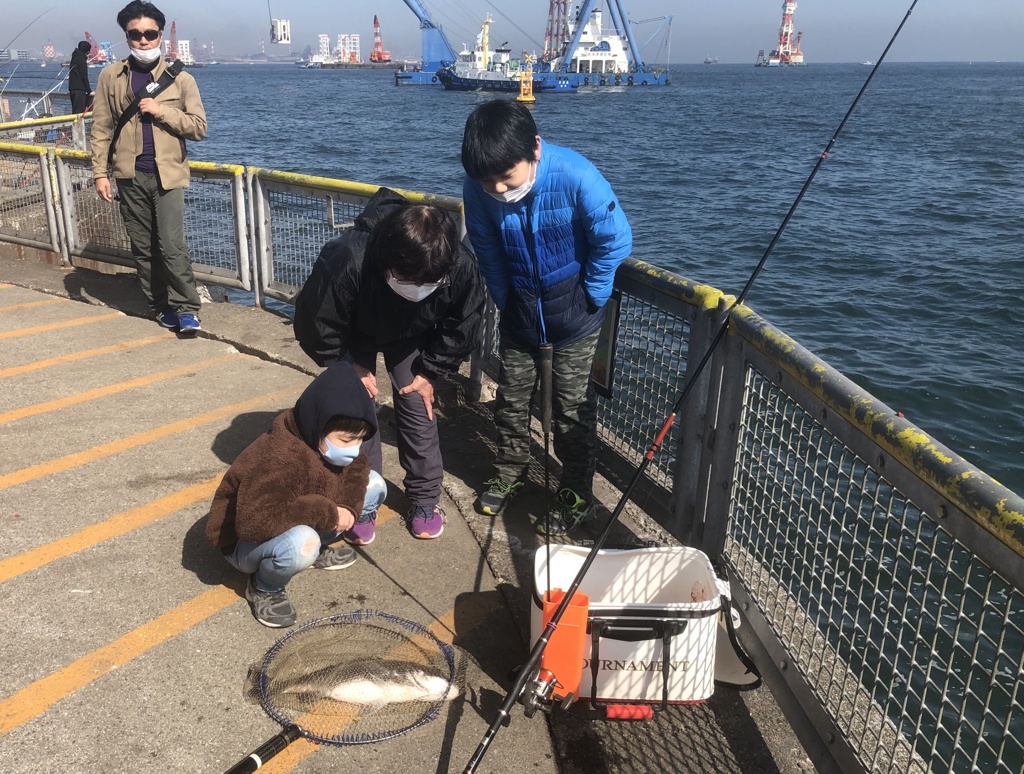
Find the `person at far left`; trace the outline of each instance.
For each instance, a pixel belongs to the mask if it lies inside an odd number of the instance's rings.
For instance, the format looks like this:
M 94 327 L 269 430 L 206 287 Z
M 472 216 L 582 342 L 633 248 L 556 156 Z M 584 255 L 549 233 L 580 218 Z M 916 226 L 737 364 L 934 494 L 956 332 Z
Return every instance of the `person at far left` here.
M 184 231 L 184 191 L 190 181 L 185 140 L 201 141 L 207 133 L 207 120 L 196 81 L 188 72 L 170 73 L 161 48 L 166 16 L 152 3 L 135 0 L 118 12 L 117 21 L 126 34 L 130 56 L 103 69 L 99 75 L 93 105 L 93 124 L 90 142 L 95 189 L 102 200 L 112 202 L 114 197 L 110 174 L 116 179 L 120 209 L 143 290 L 158 324 L 192 337 L 201 329 L 199 318 L 200 301 Z M 119 120 L 137 101 L 137 110 L 119 129 Z

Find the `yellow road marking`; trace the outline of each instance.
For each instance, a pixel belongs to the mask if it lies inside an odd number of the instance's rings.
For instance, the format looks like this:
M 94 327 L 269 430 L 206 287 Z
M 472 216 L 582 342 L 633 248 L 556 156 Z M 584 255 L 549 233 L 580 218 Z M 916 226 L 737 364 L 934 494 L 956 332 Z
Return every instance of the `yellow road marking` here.
M 7 339 L 47 332 L 55 330 L 89 324 L 110 319 L 117 317 L 124 317 L 123 313 L 117 312 L 93 316 L 77 318 L 71 320 L 4 332 L 0 332 L 0 339 Z
M 112 353 L 171 339 L 176 337 L 174 333 L 167 332 L 141 339 L 89 350 L 77 352 L 50 358 L 23 365 L 0 369 L 0 378 L 6 378 L 53 366 Z
M 141 506 L 119 513 L 100 523 L 90 526 L 70 535 L 52 541 L 33 549 L 0 561 L 0 583 L 95 545 L 99 543 L 143 526 L 180 510 L 196 502 L 211 499 L 223 476 L 220 475 L 177 491 Z
M 166 371 L 110 385 L 54 400 L 41 403 L 4 413 L 0 413 L 0 424 L 64 408 L 122 392 L 186 374 L 190 374 L 237 356 L 235 352 Z
M 0 736 L 40 715 L 56 702 L 142 654 L 220 611 L 239 600 L 241 590 L 222 586 L 210 590 L 154 619 L 105 646 L 73 662 L 66 667 L 35 682 L 0 702 Z
M 303 737 L 291 744 L 283 751 L 260 768 L 268 774 L 284 774 L 290 771 L 298 764 L 320 749 L 320 745 Z M 478 626 L 500 606 L 500 596 L 496 593 L 467 598 L 459 606 L 460 622 L 466 624 L 466 629 L 472 629 Z M 455 609 L 451 609 L 426 628 L 440 640 L 448 644 L 452 644 L 455 628 Z M 343 722 L 332 730 L 339 734 L 347 723 Z M 304 718 L 300 718 L 294 722 L 301 728 Z M 391 658 L 397 657 L 395 652 L 389 652 L 386 657 Z M 400 646 L 394 650 L 399 651 Z
M 0 490 L 67 470 L 106 457 L 223 419 L 300 392 L 299 387 L 289 387 L 272 393 L 223 407 L 111 442 L 0 476 Z
M 24 303 L 6 306 L 0 306 L 0 312 L 8 312 L 47 305 L 67 302 L 71 299 L 63 298 L 50 298 L 52 299 Z

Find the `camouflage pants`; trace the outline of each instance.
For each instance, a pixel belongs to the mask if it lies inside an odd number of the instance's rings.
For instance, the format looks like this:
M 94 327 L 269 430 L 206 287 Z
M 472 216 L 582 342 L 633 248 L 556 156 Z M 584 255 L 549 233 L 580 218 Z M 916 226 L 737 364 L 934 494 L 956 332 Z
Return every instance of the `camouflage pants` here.
M 590 376 L 598 337 L 596 332 L 575 343 L 554 351 L 552 373 L 552 422 L 554 451 L 562 466 L 562 476 L 559 488 L 570 488 L 586 500 L 592 500 L 592 483 L 596 462 L 597 441 L 596 424 L 596 399 Z M 495 422 L 498 433 L 498 447 L 494 472 L 503 482 L 510 483 L 524 474 L 530 460 L 530 409 L 535 396 L 539 399 L 538 352 L 536 348 L 526 348 L 503 338 L 500 348 L 501 365 L 495 409 Z

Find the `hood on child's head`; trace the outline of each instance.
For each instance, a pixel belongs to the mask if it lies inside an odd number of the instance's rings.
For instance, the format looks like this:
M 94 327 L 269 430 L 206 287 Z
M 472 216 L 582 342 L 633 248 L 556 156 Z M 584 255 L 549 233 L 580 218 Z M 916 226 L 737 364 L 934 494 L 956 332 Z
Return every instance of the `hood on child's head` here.
M 330 419 L 337 415 L 365 419 L 373 428 L 368 438 L 377 432 L 377 420 L 374 402 L 352 366 L 346 362 L 339 362 L 329 367 L 314 379 L 301 395 L 295 405 L 294 411 L 297 424 L 304 441 L 315 450 L 319 448 L 324 428 Z

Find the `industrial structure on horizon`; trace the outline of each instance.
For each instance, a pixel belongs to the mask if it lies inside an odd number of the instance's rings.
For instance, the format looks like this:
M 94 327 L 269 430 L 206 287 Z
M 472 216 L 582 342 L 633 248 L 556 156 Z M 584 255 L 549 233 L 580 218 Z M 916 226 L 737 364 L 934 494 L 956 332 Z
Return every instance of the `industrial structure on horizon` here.
M 360 46 L 360 34 L 338 34 L 336 45 L 332 48 L 329 34 L 319 34 L 319 51 L 315 54 L 308 55 L 295 63 L 301 67 L 309 69 L 349 69 L 390 67 L 392 62 L 392 54 L 384 48 L 378 17 L 375 15 L 373 20 L 374 38 L 372 50 L 366 62 L 362 60 Z
M 383 48 L 383 45 L 378 17 L 374 14 L 373 24 L 374 38 L 373 49 L 369 58 L 371 62 L 380 63 L 390 63 L 392 59 L 391 53 Z
M 802 32 L 796 32 L 795 41 L 793 36 L 794 28 L 793 18 L 797 5 L 796 0 L 783 0 L 783 16 L 776 48 L 766 57 L 763 49 L 759 51 L 754 66 L 763 67 L 790 66 L 800 66 L 804 64 L 804 58 L 800 46 Z

